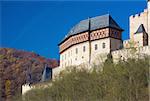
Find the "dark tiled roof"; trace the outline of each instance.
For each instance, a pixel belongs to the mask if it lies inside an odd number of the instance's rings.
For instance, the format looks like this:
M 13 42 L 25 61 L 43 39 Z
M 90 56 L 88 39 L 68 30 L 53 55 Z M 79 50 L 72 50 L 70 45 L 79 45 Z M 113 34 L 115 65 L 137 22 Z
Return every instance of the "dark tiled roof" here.
M 107 14 L 105 15 L 93 17 L 89 19 L 86 19 L 81 21 L 72 28 L 66 36 L 61 42 L 62 42 L 67 38 L 72 35 L 73 35 L 83 32 L 90 30 L 90 31 L 102 28 L 109 27 L 115 28 L 119 30 L 123 30 L 113 19 L 109 14 Z M 90 29 L 89 27 L 90 25 Z
M 140 33 L 146 32 L 145 31 L 145 29 L 143 24 L 141 24 L 137 30 L 135 34 Z
M 47 66 L 46 64 L 42 75 L 41 81 L 43 82 L 51 79 L 53 78 L 51 77 L 52 75 L 52 68 L 47 67 Z

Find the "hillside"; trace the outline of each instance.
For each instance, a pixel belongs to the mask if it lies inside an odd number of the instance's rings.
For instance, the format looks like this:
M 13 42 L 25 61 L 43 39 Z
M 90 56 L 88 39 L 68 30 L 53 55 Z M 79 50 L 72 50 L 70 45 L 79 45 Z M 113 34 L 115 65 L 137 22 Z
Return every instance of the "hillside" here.
M 26 83 L 27 81 L 29 71 L 30 71 L 32 79 L 32 83 L 34 83 L 39 82 L 41 78 L 42 72 L 43 69 L 45 64 L 49 65 L 48 66 L 48 67 L 53 68 L 57 66 L 58 66 L 58 61 L 53 59 L 47 59 L 37 54 L 36 53 L 23 51 L 9 48 L 0 48 L 0 74 L 1 88 L 1 93 L 3 98 L 8 98 L 15 94 L 17 91 L 21 92 L 21 85 Z
M 117 63 L 113 63 L 111 58 L 106 60 L 103 65 L 92 66 L 92 68 L 90 71 L 86 69 L 87 64 L 86 66 L 81 69 L 76 69 L 81 67 L 75 66 L 67 68 L 66 70 L 61 73 L 60 78 L 57 79 L 52 82 L 50 82 L 52 86 L 47 86 L 47 88 L 43 87 L 40 88 L 36 87 L 28 92 L 22 96 L 14 98 L 14 100 L 12 101 L 149 101 L 149 92 L 148 88 L 149 78 L 150 57 L 146 57 L 142 59 L 129 59 L 126 61 L 121 61 L 121 60 Z M 46 82 L 43 86 L 47 85 L 47 83 Z

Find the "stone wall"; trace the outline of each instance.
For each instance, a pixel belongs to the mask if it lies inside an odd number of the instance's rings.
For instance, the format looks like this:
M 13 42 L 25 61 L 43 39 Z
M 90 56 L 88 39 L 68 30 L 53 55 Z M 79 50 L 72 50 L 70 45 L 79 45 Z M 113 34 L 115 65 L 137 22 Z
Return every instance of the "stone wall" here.
M 146 32 L 148 32 L 148 9 L 144 9 L 144 12 L 142 12 L 138 14 L 130 16 L 130 20 L 129 18 L 130 22 L 130 39 L 133 40 L 134 40 L 133 35 L 134 37 L 134 34 L 137 30 L 140 25 L 143 24 L 145 28 Z
M 29 86 L 29 84 L 24 84 L 26 85 L 22 85 L 22 96 L 24 94 L 33 88 L 33 86 Z
M 84 43 L 77 44 L 64 51 L 64 52 L 60 54 L 60 66 L 63 67 L 74 65 L 79 65 L 79 64 L 88 62 L 89 58 L 89 42 L 82 42 Z
M 115 63 L 116 62 L 120 59 L 123 60 L 127 60 L 125 59 L 130 58 L 135 57 L 135 58 L 140 55 L 140 57 L 146 55 L 150 55 L 150 46 L 142 46 L 144 47 L 140 47 L 133 49 L 125 49 L 117 50 L 112 52 L 112 56 Z

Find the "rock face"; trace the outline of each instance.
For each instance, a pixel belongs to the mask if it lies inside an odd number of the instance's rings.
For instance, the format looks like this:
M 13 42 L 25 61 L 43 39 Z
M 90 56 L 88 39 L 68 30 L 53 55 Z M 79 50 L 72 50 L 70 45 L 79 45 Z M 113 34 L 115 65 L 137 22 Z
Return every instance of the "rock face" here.
M 1 84 L 0 89 L 0 93 L 3 100 L 4 100 L 7 98 L 12 98 L 10 97 L 16 94 L 16 92 L 20 92 L 21 94 L 21 85 L 26 84 L 24 83 L 28 82 L 28 74 L 30 70 L 31 78 L 31 82 L 34 83 L 39 82 L 41 79 L 42 74 L 44 67 L 45 64 L 47 64 L 47 66 L 53 68 L 58 66 L 58 61 L 53 59 L 47 59 L 43 57 L 39 56 L 39 55 L 32 52 L 27 52 L 19 50 L 8 48 L 0 48 L 0 82 Z

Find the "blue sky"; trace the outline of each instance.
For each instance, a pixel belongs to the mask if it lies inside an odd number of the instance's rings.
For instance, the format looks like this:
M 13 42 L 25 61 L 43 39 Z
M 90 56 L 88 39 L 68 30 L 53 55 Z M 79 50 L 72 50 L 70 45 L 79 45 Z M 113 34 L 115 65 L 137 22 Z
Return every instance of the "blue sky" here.
M 125 30 L 123 33 L 123 39 L 128 39 L 129 37 L 129 16 L 143 11 L 144 8 L 146 8 L 146 0 L 140 0 L 124 1 L 126 0 L 108 1 L 101 0 L 97 1 L 87 1 L 82 1 L 47 1 L 19 1 L 6 1 L 0 2 L 1 18 L 1 31 L 0 35 L 1 47 L 6 47 L 29 51 L 33 51 L 45 57 L 50 58 L 54 58 L 59 59 L 59 51 L 58 44 L 75 24 L 76 24 L 81 20 L 86 19 L 89 17 L 93 17 L 109 13 L 118 24 Z

